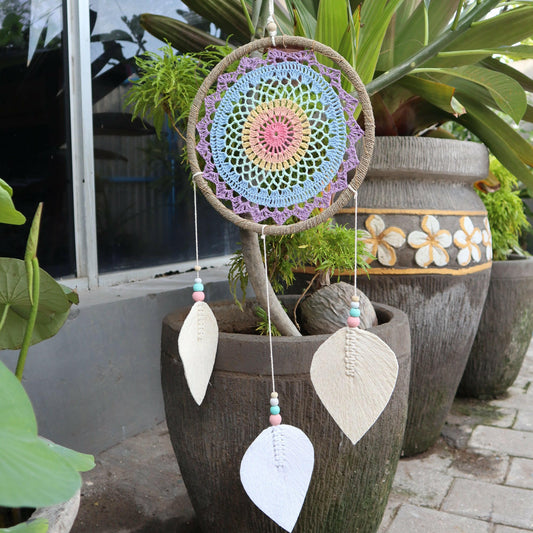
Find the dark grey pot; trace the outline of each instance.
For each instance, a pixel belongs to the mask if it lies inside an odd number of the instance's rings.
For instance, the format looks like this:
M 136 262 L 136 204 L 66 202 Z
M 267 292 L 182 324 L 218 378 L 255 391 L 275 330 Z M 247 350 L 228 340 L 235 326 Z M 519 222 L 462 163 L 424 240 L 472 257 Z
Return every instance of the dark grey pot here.
M 167 421 L 171 439 L 189 495 L 203 532 L 277 533 L 284 531 L 255 507 L 242 488 L 239 476 L 240 462 L 249 445 L 268 424 L 269 395 L 271 390 L 270 363 L 267 337 L 236 332 L 253 332 L 257 320 L 253 315 L 253 303 L 247 303 L 244 315 L 231 303 L 211 304 L 221 330 L 214 373 L 203 404 L 198 407 L 188 391 L 177 349 L 179 331 L 188 309 L 168 315 L 163 322 L 162 343 L 162 381 Z M 370 330 L 390 345 L 398 358 L 399 370 L 397 385 L 389 403 L 378 420 L 355 446 L 346 438 L 320 402 L 310 381 L 309 371 L 314 351 L 330 336 L 273 337 L 277 384 L 284 422 L 302 429 L 313 443 L 315 454 L 315 467 L 306 499 L 294 533 L 372 533 L 377 531 L 383 515 L 400 454 L 406 418 L 410 360 L 409 326 L 405 313 L 387 306 L 375 305 L 381 324 Z
M 398 307 L 407 313 L 411 327 L 412 353 L 411 379 L 408 416 L 403 451 L 408 456 L 425 451 L 437 440 L 456 392 L 472 346 L 488 288 L 491 262 L 487 258 L 485 245 L 478 243 L 479 256 L 462 265 L 461 249 L 453 239 L 445 249 L 447 262 L 439 266 L 434 261 L 424 266 L 419 249 L 409 243 L 409 236 L 414 232 L 425 233 L 422 225 L 426 216 L 432 216 L 438 221 L 440 229 L 449 232 L 452 239 L 468 221 L 479 230 L 485 230 L 486 209 L 473 189 L 473 183 L 487 176 L 488 170 L 487 150 L 482 144 L 440 139 L 405 137 L 378 137 L 376 141 L 372 165 L 360 189 L 358 227 L 370 231 L 368 245 L 382 244 L 382 251 L 393 251 L 388 256 L 376 248 L 378 259 L 371 264 L 370 277 L 359 275 L 358 286 L 370 299 Z M 400 246 L 386 248 L 387 232 L 405 235 L 405 242 Z M 353 208 L 335 217 L 340 223 L 353 225 Z M 372 235 L 372 221 L 382 219 L 385 231 Z
M 479 398 L 489 398 L 503 394 L 513 383 L 518 375 L 530 342 L 533 331 L 533 258 L 498 261 L 493 263 L 489 290 L 478 329 L 466 368 L 459 387 L 458 395 Z

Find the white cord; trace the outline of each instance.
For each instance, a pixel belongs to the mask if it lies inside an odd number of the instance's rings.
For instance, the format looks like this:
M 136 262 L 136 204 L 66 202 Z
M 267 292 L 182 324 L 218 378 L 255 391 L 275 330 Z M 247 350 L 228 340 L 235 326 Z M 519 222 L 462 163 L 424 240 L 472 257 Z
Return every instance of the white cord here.
M 356 189 L 354 192 L 354 230 L 355 234 L 354 241 L 354 296 L 357 296 L 357 256 L 358 258 L 357 251 L 357 225 L 358 203 L 358 193 Z M 351 187 L 349 188 L 354 190 Z
M 277 29 L 276 24 L 274 18 L 274 0 L 269 0 L 269 15 L 267 19 L 267 25 L 266 25 L 269 35 L 272 39 L 272 43 L 275 48 L 276 45 L 275 38 L 277 34 Z
M 264 233 L 265 225 L 263 224 L 261 237 L 263 241 L 264 262 L 265 278 L 265 283 L 267 306 L 268 332 L 271 368 L 272 386 L 272 391 L 276 392 L 275 383 L 274 366 L 273 349 L 271 327 L 270 301 L 269 294 L 268 268 L 267 263 L 267 257 L 266 236 Z
M 193 186 L 194 208 L 194 220 L 195 242 L 196 262 L 196 266 L 199 266 L 199 252 L 198 229 L 198 224 L 197 201 L 197 196 L 196 183 L 193 179 Z M 201 174 L 200 172 L 196 174 Z

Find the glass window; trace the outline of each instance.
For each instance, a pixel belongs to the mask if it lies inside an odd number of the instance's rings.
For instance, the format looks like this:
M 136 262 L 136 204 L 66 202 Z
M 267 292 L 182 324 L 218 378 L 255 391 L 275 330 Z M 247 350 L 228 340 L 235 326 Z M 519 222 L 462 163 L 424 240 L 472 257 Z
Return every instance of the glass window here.
M 179 155 L 183 147 L 183 140 L 173 132 L 167 131 L 159 140 L 151 128 L 133 121 L 124 108 L 124 98 L 136 75 L 134 56 L 147 50 L 156 51 L 164 44 L 144 31 L 139 23 L 139 15 L 148 9 L 155 13 L 177 18 L 191 18 L 185 5 L 175 0 L 162 1 L 148 5 L 144 0 L 93 0 L 91 4 L 91 58 L 92 62 L 96 200 L 99 272 L 145 267 L 194 259 L 194 230 L 192 190 L 188 176 L 181 166 Z M 199 210 L 200 258 L 231 253 L 238 238 L 238 230 L 216 213 L 199 194 Z
M 39 202 L 44 202 L 39 249 L 40 264 L 55 277 L 75 274 L 72 195 L 67 131 L 68 109 L 65 87 L 65 51 L 63 41 L 62 0 L 0 0 L 0 177 L 13 186 L 15 206 L 27 216 L 28 222 L 22 227 L 0 225 L 0 256 L 22 257 L 31 219 Z

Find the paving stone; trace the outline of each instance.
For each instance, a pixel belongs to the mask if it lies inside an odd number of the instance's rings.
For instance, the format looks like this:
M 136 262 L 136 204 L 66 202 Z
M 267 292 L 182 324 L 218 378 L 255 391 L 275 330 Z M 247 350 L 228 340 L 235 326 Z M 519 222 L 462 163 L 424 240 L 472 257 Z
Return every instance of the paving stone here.
M 454 482 L 451 489 L 442 506 L 442 510 L 473 518 L 491 521 L 499 524 L 533 529 L 533 491 L 517 488 L 458 478 Z
M 385 512 L 382 521 L 378 530 L 378 533 L 386 533 L 390 525 L 398 512 L 399 509 L 403 502 L 403 501 L 395 498 L 393 494 L 389 498 Z
M 518 414 L 516 421 L 513 426 L 514 429 L 533 432 L 533 411 L 528 411 L 520 410 Z M 531 401 L 533 402 L 533 397 Z
M 450 458 L 443 458 L 435 459 L 435 456 L 431 456 L 425 463 L 423 459 L 403 459 L 399 463 L 393 485 L 393 494 L 396 499 L 418 505 L 435 508 L 440 506 L 451 485 L 453 478 L 445 472 L 451 460 Z
M 453 424 L 447 420 L 441 431 L 441 435 L 449 446 L 456 449 L 461 450 L 466 448 L 473 430 L 471 426 L 466 424 L 458 425 Z
M 494 452 L 486 450 L 476 450 L 466 449 L 457 451 L 447 473 L 455 477 L 465 478 L 494 483 L 503 483 L 508 470 L 510 458 L 506 455 L 495 454 Z
M 533 433 L 529 432 L 485 426 L 477 426 L 474 430 L 468 445 L 472 448 L 476 448 L 492 450 L 503 454 L 507 454 L 512 456 L 533 458 Z
M 503 397 L 490 401 L 489 405 L 498 407 L 509 408 L 516 408 L 516 409 L 533 411 L 533 401 L 530 400 L 530 397 L 523 388 L 511 387 Z M 527 389 L 527 393 L 529 393 L 531 386 Z
M 399 510 L 390 527 L 386 533 L 489 533 L 490 529 L 488 523 L 443 512 L 414 506 L 405 503 Z
M 516 528 L 505 526 L 500 525 L 496 525 L 496 526 L 493 533 L 530 533 L 531 530 L 518 529 Z
M 506 483 L 508 485 L 531 489 L 533 489 L 533 460 L 521 458 L 512 458 L 511 465 L 507 478 Z

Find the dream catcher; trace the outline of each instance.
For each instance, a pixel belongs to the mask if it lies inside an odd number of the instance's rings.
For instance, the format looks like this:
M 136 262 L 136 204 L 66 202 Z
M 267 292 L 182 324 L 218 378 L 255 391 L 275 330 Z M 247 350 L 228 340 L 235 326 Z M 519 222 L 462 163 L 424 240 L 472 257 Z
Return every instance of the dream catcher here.
M 310 228 L 329 219 L 351 198 L 357 199 L 357 189 L 365 176 L 371 157 L 374 138 L 374 125 L 369 98 L 359 77 L 343 57 L 321 43 L 298 37 L 274 37 L 255 41 L 232 52 L 215 67 L 200 88 L 191 107 L 188 128 L 188 153 L 195 185 L 218 212 L 241 228 L 255 232 L 261 237 L 264 249 L 265 286 L 268 287 L 266 236 L 290 234 Z M 346 327 L 338 331 L 319 348 L 312 363 L 311 376 L 318 395 L 343 432 L 355 443 L 369 429 L 387 404 L 395 384 L 397 372 L 396 358 L 388 346 L 373 334 L 359 329 L 359 303 L 355 295 Z M 281 399 L 276 391 L 273 346 L 269 337 L 272 391 L 269 401 L 270 425 L 251 443 L 242 460 L 240 476 L 247 494 L 260 509 L 285 530 L 292 531 L 302 507 L 312 474 L 314 459 L 313 445 L 301 429 L 281 422 Z M 195 400 L 200 404 L 206 392 L 216 353 L 217 323 L 204 300 L 201 279 L 196 277 L 193 296 L 196 301 L 180 332 L 179 347 L 187 381 Z M 343 89 L 342 76 L 355 88 L 359 100 Z M 355 117 L 360 103 L 366 132 L 358 126 Z M 315 53 L 335 63 L 335 69 L 321 64 Z M 360 161 L 355 148 L 360 139 L 362 144 Z M 270 301 L 266 305 L 270 332 Z

